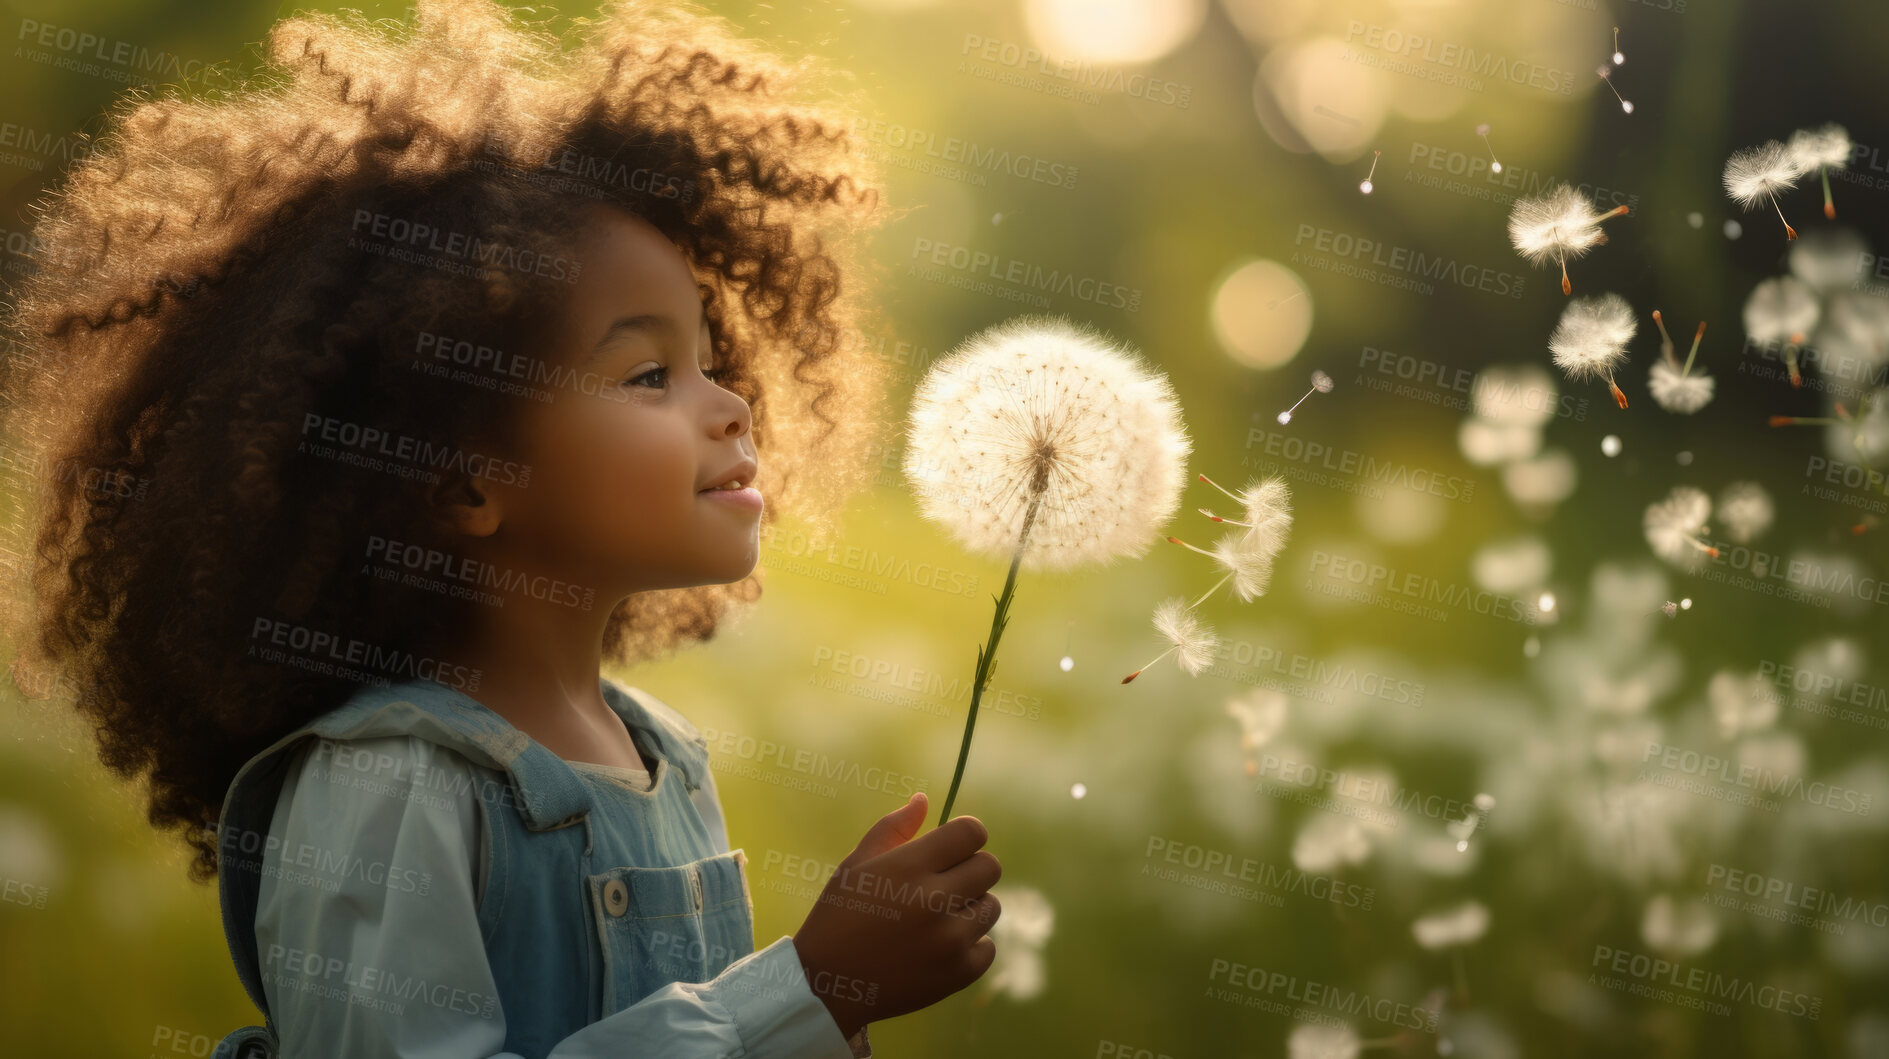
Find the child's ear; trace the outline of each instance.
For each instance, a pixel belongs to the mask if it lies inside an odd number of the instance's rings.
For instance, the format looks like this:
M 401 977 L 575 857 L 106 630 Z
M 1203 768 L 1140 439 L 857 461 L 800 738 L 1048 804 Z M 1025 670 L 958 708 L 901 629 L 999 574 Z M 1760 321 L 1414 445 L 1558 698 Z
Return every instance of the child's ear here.
M 445 474 L 427 490 L 427 498 L 430 511 L 437 527 L 445 532 L 484 538 L 496 532 L 503 516 L 496 498 L 485 493 L 476 478 L 463 473 Z

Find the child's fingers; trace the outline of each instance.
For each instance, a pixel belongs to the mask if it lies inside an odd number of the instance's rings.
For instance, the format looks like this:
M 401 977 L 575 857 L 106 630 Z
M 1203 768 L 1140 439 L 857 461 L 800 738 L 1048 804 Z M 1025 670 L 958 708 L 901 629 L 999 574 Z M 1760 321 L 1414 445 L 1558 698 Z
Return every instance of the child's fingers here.
M 976 817 L 958 816 L 907 844 L 900 853 L 922 869 L 932 872 L 942 872 L 958 864 L 982 847 L 988 841 L 988 831 Z
M 924 792 L 916 792 L 905 805 L 885 815 L 872 826 L 858 844 L 853 854 L 846 859 L 848 864 L 869 859 L 907 843 L 923 824 L 928 805 Z
M 995 855 L 986 850 L 979 850 L 939 875 L 939 884 L 947 891 L 967 898 L 985 893 L 991 889 L 1001 877 L 1001 867 Z

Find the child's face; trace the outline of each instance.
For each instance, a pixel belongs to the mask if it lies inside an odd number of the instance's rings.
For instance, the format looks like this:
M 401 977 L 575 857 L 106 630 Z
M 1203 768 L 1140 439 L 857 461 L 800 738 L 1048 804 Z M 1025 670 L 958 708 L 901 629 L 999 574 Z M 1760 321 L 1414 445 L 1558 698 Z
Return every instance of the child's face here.
M 527 487 L 497 486 L 497 531 L 488 543 L 509 548 L 505 562 L 531 570 L 550 571 L 616 599 L 635 591 L 735 582 L 749 575 L 758 560 L 759 509 L 699 492 L 735 471 L 746 486 L 756 475 L 736 466 L 755 460 L 749 404 L 705 375 L 717 368 L 697 283 L 681 251 L 650 223 L 614 208 L 591 206 L 573 252 L 583 267 L 563 306 L 553 306 L 533 355 L 587 377 L 586 387 L 560 386 L 549 404 L 531 400 L 523 411 L 521 460 L 532 468 Z

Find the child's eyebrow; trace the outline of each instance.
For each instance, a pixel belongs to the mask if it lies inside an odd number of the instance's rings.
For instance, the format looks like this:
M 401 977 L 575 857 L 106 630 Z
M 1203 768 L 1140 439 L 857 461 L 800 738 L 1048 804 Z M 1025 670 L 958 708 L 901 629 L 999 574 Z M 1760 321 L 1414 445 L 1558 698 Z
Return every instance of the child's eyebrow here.
M 649 332 L 655 331 L 673 334 L 679 333 L 680 329 L 675 317 L 666 314 L 652 313 L 642 313 L 617 320 L 609 326 L 587 359 L 586 364 L 595 361 L 606 347 L 622 334 L 638 331 Z M 706 314 L 698 312 L 703 326 L 707 323 Z

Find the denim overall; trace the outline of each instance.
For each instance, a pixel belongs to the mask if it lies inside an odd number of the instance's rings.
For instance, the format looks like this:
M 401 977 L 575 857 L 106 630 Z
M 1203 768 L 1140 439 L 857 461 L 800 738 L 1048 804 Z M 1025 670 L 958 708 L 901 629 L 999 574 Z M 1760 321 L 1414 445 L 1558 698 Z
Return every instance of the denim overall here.
M 273 1059 L 280 1049 L 262 986 L 254 925 L 265 841 L 288 763 L 302 740 L 411 735 L 454 750 L 472 763 L 482 807 L 483 855 L 479 878 L 478 923 L 504 1013 L 507 1051 L 538 1058 L 571 1034 L 673 982 L 705 982 L 754 949 L 752 909 L 741 850 L 728 851 L 725 833 L 705 822 L 688 795 L 709 780 L 706 742 L 694 726 L 660 701 L 637 698 L 607 679 L 601 682 L 606 701 L 623 719 L 641 751 L 656 762 L 649 791 L 637 791 L 572 767 L 482 704 L 434 680 L 417 680 L 382 688 L 362 688 L 345 703 L 279 740 L 242 766 L 225 798 L 219 833 L 220 898 L 225 936 L 245 991 L 265 1016 L 264 1024 L 234 1030 L 218 1044 L 214 1059 Z

